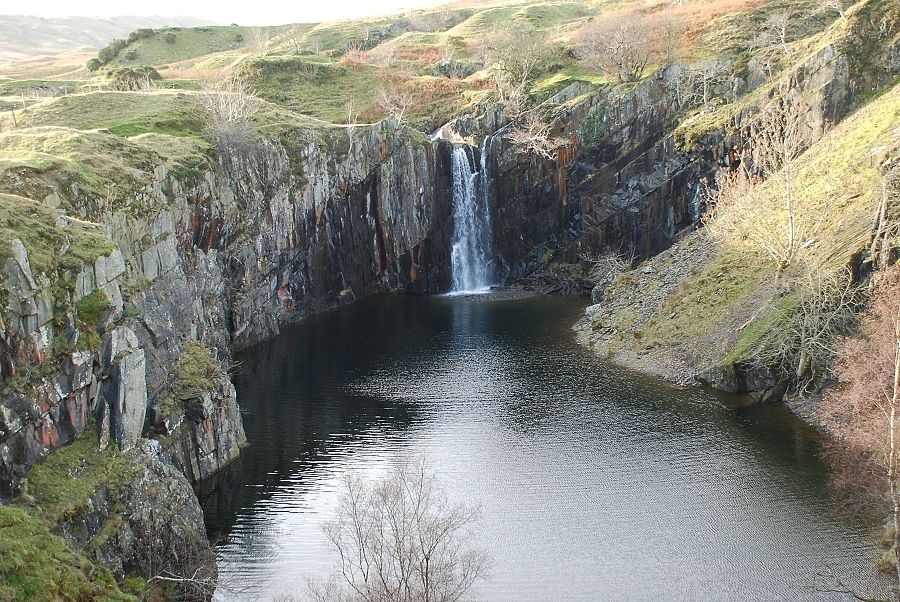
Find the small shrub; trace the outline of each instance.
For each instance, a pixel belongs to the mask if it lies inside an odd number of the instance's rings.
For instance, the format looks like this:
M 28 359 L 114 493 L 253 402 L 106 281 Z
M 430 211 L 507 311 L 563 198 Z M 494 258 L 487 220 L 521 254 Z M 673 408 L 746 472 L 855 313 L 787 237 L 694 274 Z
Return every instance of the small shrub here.
M 591 147 L 596 145 L 609 134 L 609 126 L 605 119 L 604 113 L 599 107 L 590 111 L 584 120 L 579 130 L 579 137 L 583 146 Z
M 184 345 L 184 349 L 175 366 L 175 377 L 173 383 L 173 388 L 177 394 L 193 391 L 203 391 L 213 389 L 218 383 L 221 367 L 211 349 L 196 341 L 187 341 Z
M 155 68 L 148 66 L 141 66 L 137 67 L 120 67 L 112 69 L 107 73 L 110 80 L 110 87 L 115 90 L 122 91 L 131 91 L 147 89 L 153 86 L 153 82 L 160 80 L 161 76 Z
M 150 28 L 139 28 L 131 33 L 128 37 L 126 43 L 130 45 L 142 39 L 146 39 L 152 36 L 155 32 L 155 30 Z
M 177 40 L 176 34 L 170 31 L 165 33 L 162 37 L 163 41 L 168 44 L 175 44 Z
M 89 60 L 89 65 L 95 66 L 95 69 L 90 70 L 95 71 L 104 65 L 106 65 L 113 61 L 118 55 L 129 43 L 123 39 L 113 39 L 108 45 L 100 50 L 96 59 Z
M 79 300 L 75 306 L 75 316 L 79 334 L 77 345 L 78 350 L 94 350 L 99 348 L 101 342 L 99 332 L 100 322 L 110 304 L 103 293 L 96 288 L 93 292 Z

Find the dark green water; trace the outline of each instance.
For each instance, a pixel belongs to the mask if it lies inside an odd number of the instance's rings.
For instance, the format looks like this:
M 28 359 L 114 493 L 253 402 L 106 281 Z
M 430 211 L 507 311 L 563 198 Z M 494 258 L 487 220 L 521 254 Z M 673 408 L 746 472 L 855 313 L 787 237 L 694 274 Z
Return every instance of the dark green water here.
M 476 592 L 478 599 L 495 601 L 570 600 L 841 600 L 815 591 L 831 584 L 815 577 L 827 564 L 853 582 L 871 572 L 873 528 L 839 513 L 827 489 L 813 434 L 781 407 L 752 407 L 702 389 L 682 390 L 608 366 L 578 347 L 569 328 L 582 310 L 581 302 L 557 298 L 502 299 L 483 297 L 396 297 L 372 299 L 313 319 L 239 356 L 237 387 L 250 445 L 240 461 L 201 492 L 211 534 L 218 537 L 222 600 L 270 599 L 283 591 L 304 591 L 304 576 L 326 574 L 334 561 L 320 528 L 336 507 L 340 479 L 349 472 L 375 476 L 399 454 L 424 451 L 452 496 L 481 506 L 480 543 L 494 559 L 491 577 Z

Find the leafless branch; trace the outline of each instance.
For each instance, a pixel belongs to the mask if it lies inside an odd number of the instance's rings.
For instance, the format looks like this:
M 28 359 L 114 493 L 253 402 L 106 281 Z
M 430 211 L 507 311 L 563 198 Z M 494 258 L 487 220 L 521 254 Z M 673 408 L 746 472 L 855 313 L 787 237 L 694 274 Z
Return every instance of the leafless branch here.
M 336 574 L 329 580 L 311 583 L 310 592 L 313 599 L 322 602 L 410 602 L 414 601 L 458 602 L 487 571 L 487 557 L 469 543 L 471 528 L 479 514 L 476 509 L 450 502 L 437 484 L 436 476 L 427 469 L 424 459 L 400 461 L 387 477 L 372 484 L 352 477 L 347 479 L 338 517 L 325 525 L 325 533 L 340 558 Z
M 207 118 L 206 131 L 222 148 L 243 147 L 251 143 L 255 136 L 253 120 L 260 107 L 260 101 L 255 96 L 250 86 L 246 81 L 236 77 L 230 77 L 222 81 L 208 86 L 202 94 L 201 99 Z

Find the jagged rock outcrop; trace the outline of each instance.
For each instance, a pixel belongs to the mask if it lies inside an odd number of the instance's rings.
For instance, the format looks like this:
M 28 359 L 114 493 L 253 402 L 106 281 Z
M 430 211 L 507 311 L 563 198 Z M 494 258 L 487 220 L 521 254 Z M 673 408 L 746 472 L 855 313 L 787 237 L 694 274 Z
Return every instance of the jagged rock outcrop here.
M 153 577 L 148 571 L 154 566 L 161 570 L 173 560 L 166 557 L 177 551 L 191 556 L 190 563 L 205 563 L 205 574 L 215 574 L 212 552 L 206 537 L 202 511 L 191 486 L 182 478 L 179 470 L 162 450 L 159 442 L 142 438 L 127 453 L 122 469 L 127 472 L 124 479 L 118 474 L 116 484 L 103 483 L 88 495 L 78 511 L 63 516 L 53 531 L 63 537 L 93 560 L 109 568 L 119 580 L 127 573 Z
M 222 153 L 190 174 L 174 174 L 162 163 L 115 208 L 65 189 L 52 192 L 54 205 L 62 202 L 83 219 L 102 223 L 118 248 L 79 269 L 33 274 L 24 245 L 6 263 L 2 284 L 14 300 L 6 314 L 0 359 L 5 385 L 0 402 L 0 496 L 13 496 L 16 482 L 33 463 L 79 434 L 96 418 L 103 437 L 127 451 L 145 433 L 169 437 L 170 451 L 191 480 L 201 480 L 236 457 L 244 437 L 234 393 L 223 372 L 233 349 L 276 335 L 282 325 L 318 311 L 374 293 L 391 291 L 434 292 L 447 288 L 451 202 L 448 142 L 431 142 L 388 121 L 376 126 L 288 131 L 247 151 Z M 176 414 L 146 416 L 167 390 L 174 366 L 189 341 L 197 341 L 214 351 L 220 365 L 218 386 L 183 399 Z M 98 324 L 83 325 L 77 305 L 90 295 L 103 302 Z M 92 349 L 85 341 L 98 337 Z
M 235 388 L 226 373 L 218 372 L 213 377 L 207 390 L 192 389 L 170 393 L 176 398 L 169 397 L 151 407 L 151 432 L 158 436 L 178 467 L 191 482 L 196 483 L 210 476 L 236 459 L 241 449 L 247 442 L 237 404 Z

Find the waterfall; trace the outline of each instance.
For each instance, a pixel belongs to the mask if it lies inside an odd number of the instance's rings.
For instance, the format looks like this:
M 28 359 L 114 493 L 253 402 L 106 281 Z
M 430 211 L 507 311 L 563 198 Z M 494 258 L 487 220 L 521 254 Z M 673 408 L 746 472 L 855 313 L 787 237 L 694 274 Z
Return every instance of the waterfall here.
M 490 188 L 488 155 L 490 146 L 490 137 L 486 137 L 482 144 L 479 171 L 473 171 L 466 147 L 456 146 L 452 152 L 453 209 L 454 229 L 451 242 L 452 292 L 483 292 L 489 289 L 492 283 L 491 265 L 493 260 L 490 209 Z

